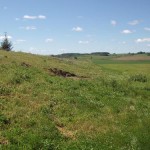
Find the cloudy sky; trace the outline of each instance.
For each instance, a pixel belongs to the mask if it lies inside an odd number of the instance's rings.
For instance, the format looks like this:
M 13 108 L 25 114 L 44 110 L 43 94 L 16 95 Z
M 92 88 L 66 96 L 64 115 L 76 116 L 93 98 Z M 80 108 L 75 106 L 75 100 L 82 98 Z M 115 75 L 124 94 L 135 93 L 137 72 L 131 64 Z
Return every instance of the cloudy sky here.
M 79 52 L 83 53 L 98 52 L 106 51 L 112 53 L 123 53 L 143 51 L 150 52 L 150 0 L 0 0 L 0 40 L 1 42 L 6 31 L 9 39 L 13 42 L 14 51 L 20 51 L 46 55 L 49 54 L 56 54 L 72 52 Z

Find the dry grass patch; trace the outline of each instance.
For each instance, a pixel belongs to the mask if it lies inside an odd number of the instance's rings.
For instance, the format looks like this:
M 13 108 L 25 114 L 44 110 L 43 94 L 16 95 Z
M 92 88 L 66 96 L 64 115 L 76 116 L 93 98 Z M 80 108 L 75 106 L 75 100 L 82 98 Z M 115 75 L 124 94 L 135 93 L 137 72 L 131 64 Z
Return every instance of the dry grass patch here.
M 57 127 L 59 126 L 55 127 L 58 129 L 61 134 L 67 138 L 69 138 L 75 140 L 76 139 L 75 136 L 76 132 L 74 131 L 69 130 L 64 127 Z
M 5 138 L 0 136 L 0 145 L 8 145 L 9 143 L 9 141 Z

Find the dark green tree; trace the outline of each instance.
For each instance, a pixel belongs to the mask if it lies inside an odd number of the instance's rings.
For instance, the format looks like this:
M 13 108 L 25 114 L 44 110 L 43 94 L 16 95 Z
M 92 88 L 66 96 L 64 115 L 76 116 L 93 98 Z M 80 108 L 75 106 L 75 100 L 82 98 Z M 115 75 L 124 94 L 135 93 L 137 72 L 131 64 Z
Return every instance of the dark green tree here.
M 1 43 L 1 47 L 0 47 L 2 50 L 11 51 L 13 47 L 12 46 L 12 45 L 11 41 L 8 40 L 7 33 L 5 33 L 5 36 L 2 42 Z

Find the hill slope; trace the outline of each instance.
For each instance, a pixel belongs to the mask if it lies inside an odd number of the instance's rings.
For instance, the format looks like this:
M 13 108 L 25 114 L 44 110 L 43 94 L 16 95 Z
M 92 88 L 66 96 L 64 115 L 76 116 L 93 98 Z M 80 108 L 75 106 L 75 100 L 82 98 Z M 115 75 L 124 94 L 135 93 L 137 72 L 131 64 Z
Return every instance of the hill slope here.
M 149 116 L 150 112 L 150 64 L 114 64 L 92 63 L 95 61 L 88 59 L 60 59 L 46 56 L 42 56 L 20 53 L 0 51 L 0 149 L 44 149 L 42 150 L 51 149 L 69 149 L 95 150 L 104 149 L 149 149 L 150 147 L 149 141 L 150 137 L 150 120 Z M 100 58 L 96 57 L 96 63 Z

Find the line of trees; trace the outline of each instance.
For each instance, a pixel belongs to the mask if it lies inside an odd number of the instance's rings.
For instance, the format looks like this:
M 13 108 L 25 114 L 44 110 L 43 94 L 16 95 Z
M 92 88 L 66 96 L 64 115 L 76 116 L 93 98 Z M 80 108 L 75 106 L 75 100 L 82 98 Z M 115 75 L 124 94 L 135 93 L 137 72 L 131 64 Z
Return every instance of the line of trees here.
M 4 38 L 1 43 L 0 48 L 1 50 L 10 51 L 11 51 L 13 47 L 12 46 L 12 42 L 10 41 L 9 40 L 7 36 L 7 33 L 5 33 Z

